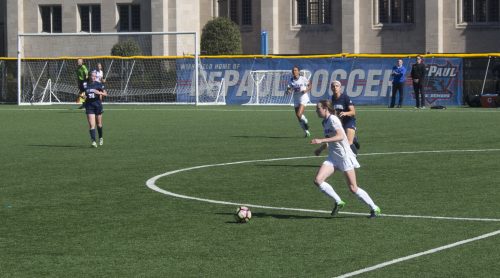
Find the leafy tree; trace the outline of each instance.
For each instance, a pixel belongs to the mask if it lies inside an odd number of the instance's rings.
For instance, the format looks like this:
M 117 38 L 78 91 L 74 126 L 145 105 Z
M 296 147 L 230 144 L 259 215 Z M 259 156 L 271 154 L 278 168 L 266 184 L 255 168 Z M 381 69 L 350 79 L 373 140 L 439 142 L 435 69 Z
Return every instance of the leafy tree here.
M 114 56 L 121 56 L 125 57 L 130 56 L 137 56 L 141 55 L 141 51 L 140 47 L 137 42 L 131 39 L 128 39 L 128 40 L 116 43 L 112 48 L 111 51 L 111 55 Z
M 241 35 L 238 26 L 234 22 L 227 18 L 223 17 L 219 17 L 207 22 L 202 31 L 201 42 L 201 50 L 203 54 L 212 55 L 233 55 L 242 53 Z

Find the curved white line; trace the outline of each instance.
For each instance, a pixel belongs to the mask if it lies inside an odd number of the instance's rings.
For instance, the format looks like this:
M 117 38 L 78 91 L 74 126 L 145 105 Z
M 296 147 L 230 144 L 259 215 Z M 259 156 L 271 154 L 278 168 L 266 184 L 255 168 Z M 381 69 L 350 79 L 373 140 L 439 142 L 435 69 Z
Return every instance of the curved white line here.
M 182 172 L 206 168 L 241 164 L 263 162 L 289 160 L 313 158 L 317 158 L 317 156 L 304 156 L 300 157 L 294 157 L 282 158 L 266 159 L 242 161 L 223 163 L 204 165 L 197 166 L 170 171 L 153 177 L 147 180 L 146 183 L 147 187 L 159 193 L 179 198 L 217 204 L 238 206 L 242 205 L 251 207 L 275 210 L 298 211 L 303 212 L 326 213 L 330 213 L 330 211 L 295 208 L 277 207 L 241 203 L 215 200 L 195 197 L 179 194 L 159 188 L 155 183 L 158 179 Z M 475 218 L 453 217 L 429 216 L 407 215 L 386 214 L 382 214 L 382 216 L 389 217 L 412 218 L 428 219 L 451 220 L 473 221 L 477 221 L 500 222 L 500 219 L 490 218 Z M 403 152 L 370 153 L 366 154 L 360 154 L 360 156 L 385 155 L 406 154 L 444 153 L 457 152 L 485 152 L 500 151 L 500 149 L 486 149 L 482 150 L 443 150 Z M 346 212 L 341 212 L 339 213 L 350 215 L 366 215 L 366 213 Z

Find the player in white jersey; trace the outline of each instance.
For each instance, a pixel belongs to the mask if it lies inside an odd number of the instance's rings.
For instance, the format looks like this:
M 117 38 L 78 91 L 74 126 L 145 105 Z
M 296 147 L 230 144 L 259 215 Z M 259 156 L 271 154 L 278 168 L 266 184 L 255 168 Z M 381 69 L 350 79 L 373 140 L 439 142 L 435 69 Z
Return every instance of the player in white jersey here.
M 311 88 L 311 84 L 309 80 L 303 76 L 300 75 L 300 70 L 298 66 L 293 66 L 292 73 L 293 77 L 291 78 L 287 87 L 287 93 L 293 93 L 293 97 L 295 113 L 300 125 L 304 131 L 306 137 L 310 136 L 308 121 L 304 114 L 305 109 L 305 105 L 310 101 L 309 96 L 309 92 Z
M 320 144 L 319 148 L 315 150 L 315 154 L 319 155 L 324 149 L 328 147 L 328 158 L 323 163 L 316 175 L 314 182 L 319 188 L 324 193 L 334 201 L 333 209 L 331 214 L 335 215 L 339 210 L 345 206 L 345 203 L 334 190 L 332 186 L 325 181 L 329 177 L 338 169 L 344 173 L 345 179 L 350 191 L 354 194 L 363 202 L 370 207 L 370 218 L 379 216 L 381 212 L 380 208 L 376 205 L 366 191 L 359 187 L 357 184 L 355 169 L 360 167 L 355 155 L 351 149 L 340 119 L 335 114 L 335 110 L 329 100 L 321 100 L 316 107 L 316 112 L 319 117 L 323 119 L 323 126 L 325 138 L 311 140 L 311 144 Z
M 97 69 L 93 70 L 96 72 L 96 81 L 101 83 L 105 83 L 104 75 L 103 70 L 102 64 L 101 63 L 97 63 Z

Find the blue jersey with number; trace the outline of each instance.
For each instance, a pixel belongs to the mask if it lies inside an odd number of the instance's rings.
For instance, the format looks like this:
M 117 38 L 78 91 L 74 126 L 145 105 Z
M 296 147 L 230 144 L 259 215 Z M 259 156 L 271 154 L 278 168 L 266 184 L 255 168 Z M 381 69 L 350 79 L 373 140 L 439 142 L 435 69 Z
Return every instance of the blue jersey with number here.
M 98 82 L 95 82 L 91 83 L 87 83 L 87 85 L 85 89 L 85 93 L 86 97 L 85 103 L 90 103 L 98 101 L 100 102 L 100 98 L 98 94 L 96 94 L 96 91 L 100 91 L 101 93 L 104 89 L 104 85 L 102 83 Z

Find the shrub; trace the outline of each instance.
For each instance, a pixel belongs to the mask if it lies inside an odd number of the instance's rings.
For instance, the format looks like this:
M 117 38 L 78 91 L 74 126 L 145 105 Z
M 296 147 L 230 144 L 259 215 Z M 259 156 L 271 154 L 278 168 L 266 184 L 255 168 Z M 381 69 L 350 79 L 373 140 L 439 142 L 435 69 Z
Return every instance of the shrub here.
M 242 53 L 241 36 L 238 26 L 234 22 L 227 18 L 223 17 L 219 17 L 207 22 L 207 24 L 203 27 L 201 39 L 201 53 L 209 55 L 229 55 L 240 54 Z
M 136 56 L 141 55 L 141 51 L 140 47 L 136 41 L 129 39 L 128 40 L 116 43 L 112 48 L 111 51 L 111 55 L 114 56 L 125 56 L 123 57 L 132 56 Z

